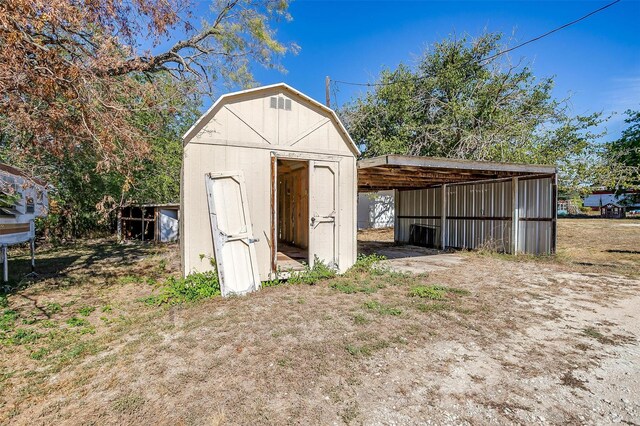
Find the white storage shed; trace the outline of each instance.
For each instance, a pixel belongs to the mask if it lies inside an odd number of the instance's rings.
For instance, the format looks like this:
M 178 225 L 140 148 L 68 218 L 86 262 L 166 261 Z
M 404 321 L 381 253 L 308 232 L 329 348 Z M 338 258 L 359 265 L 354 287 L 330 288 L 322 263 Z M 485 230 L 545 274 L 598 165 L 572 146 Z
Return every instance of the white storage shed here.
M 269 280 L 281 273 L 301 269 L 302 262 L 313 265 L 316 258 L 344 272 L 356 260 L 357 157 L 360 153 L 334 111 L 285 84 L 277 84 L 223 95 L 185 134 L 181 191 L 181 242 L 183 274 L 210 270 L 215 263 L 229 281 Z M 234 293 L 242 293 L 253 289 L 248 287 L 232 289 Z

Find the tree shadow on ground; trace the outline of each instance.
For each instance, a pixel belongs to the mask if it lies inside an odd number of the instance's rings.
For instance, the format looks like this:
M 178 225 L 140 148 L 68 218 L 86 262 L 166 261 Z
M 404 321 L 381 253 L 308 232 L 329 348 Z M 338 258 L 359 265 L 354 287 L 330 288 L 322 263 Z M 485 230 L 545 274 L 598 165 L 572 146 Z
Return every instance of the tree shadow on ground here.
M 156 251 L 154 244 L 137 243 L 133 244 L 119 244 L 115 242 L 102 240 L 67 244 L 58 246 L 50 246 L 36 249 L 35 264 L 35 274 L 31 274 L 31 261 L 29 249 L 20 246 L 9 251 L 9 281 L 0 285 L 0 293 L 8 294 L 27 289 L 37 283 L 49 279 L 54 279 L 51 285 L 63 287 L 76 284 L 81 277 L 103 278 L 105 283 L 110 279 L 122 275 L 123 268 L 133 265 Z

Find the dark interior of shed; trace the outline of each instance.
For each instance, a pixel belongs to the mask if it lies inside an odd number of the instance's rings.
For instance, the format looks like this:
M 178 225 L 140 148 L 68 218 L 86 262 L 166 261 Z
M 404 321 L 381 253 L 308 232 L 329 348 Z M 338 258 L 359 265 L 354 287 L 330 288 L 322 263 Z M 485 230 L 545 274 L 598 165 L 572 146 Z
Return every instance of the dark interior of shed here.
M 154 208 L 146 208 L 135 206 L 129 206 L 122 209 L 121 221 L 122 223 L 122 235 L 123 239 L 128 240 L 135 239 L 147 241 L 153 241 L 155 237 L 155 212 Z
M 276 231 L 278 240 L 277 245 L 277 266 L 281 271 L 299 270 L 303 268 L 302 262 L 308 263 L 309 225 L 308 197 L 309 193 L 309 165 L 307 161 L 279 159 L 277 163 L 277 227 Z

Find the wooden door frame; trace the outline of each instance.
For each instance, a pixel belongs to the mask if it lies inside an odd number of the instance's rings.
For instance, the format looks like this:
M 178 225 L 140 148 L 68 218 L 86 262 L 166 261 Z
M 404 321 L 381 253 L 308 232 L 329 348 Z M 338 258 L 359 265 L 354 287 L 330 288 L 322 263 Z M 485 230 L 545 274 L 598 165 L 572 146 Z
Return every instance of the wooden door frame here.
M 278 176 L 277 171 L 277 163 L 278 157 L 273 151 L 270 158 L 271 164 L 271 204 L 271 221 L 270 226 L 271 236 L 270 234 L 271 242 L 271 264 L 270 279 L 277 279 L 277 229 L 278 213 L 277 184 L 277 180 Z
M 335 162 L 337 167 L 336 171 L 337 175 L 335 179 L 339 179 L 340 162 L 343 156 L 298 152 L 272 150 L 270 154 L 270 168 L 271 176 L 270 188 L 271 222 L 270 226 L 271 250 L 271 266 L 270 279 L 277 279 L 277 229 L 278 217 L 277 212 L 278 208 L 277 189 L 277 159 L 290 160 L 305 161 L 309 163 L 308 194 L 308 215 L 311 215 L 310 207 L 311 197 L 311 193 L 310 189 L 311 185 L 311 161 L 318 161 Z M 308 250 L 309 256 L 309 264 L 312 265 L 311 252 L 311 233 L 309 232 Z M 336 212 L 336 230 L 338 225 L 338 212 Z M 335 197 L 339 200 L 337 189 Z M 336 239 L 336 253 L 338 242 Z M 335 187 L 339 188 L 337 182 Z

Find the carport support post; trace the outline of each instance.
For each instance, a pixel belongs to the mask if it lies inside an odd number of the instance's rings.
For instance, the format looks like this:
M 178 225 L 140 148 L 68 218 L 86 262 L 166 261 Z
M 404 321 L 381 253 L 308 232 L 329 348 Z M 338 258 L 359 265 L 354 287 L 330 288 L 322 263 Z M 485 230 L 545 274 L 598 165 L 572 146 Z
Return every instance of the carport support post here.
M 518 242 L 519 236 L 519 193 L 518 189 L 519 185 L 519 181 L 517 177 L 512 177 L 512 226 L 511 253 L 515 255 L 518 253 L 519 241 Z
M 400 240 L 400 227 L 399 220 L 400 208 L 399 191 L 396 189 L 394 189 L 394 244 L 398 244 Z
M 447 223 L 446 219 L 447 213 L 447 191 L 448 187 L 447 184 L 443 184 L 441 188 L 441 217 L 440 221 L 441 227 L 441 242 L 440 246 L 442 251 L 446 249 L 447 233 L 447 226 L 446 228 Z

